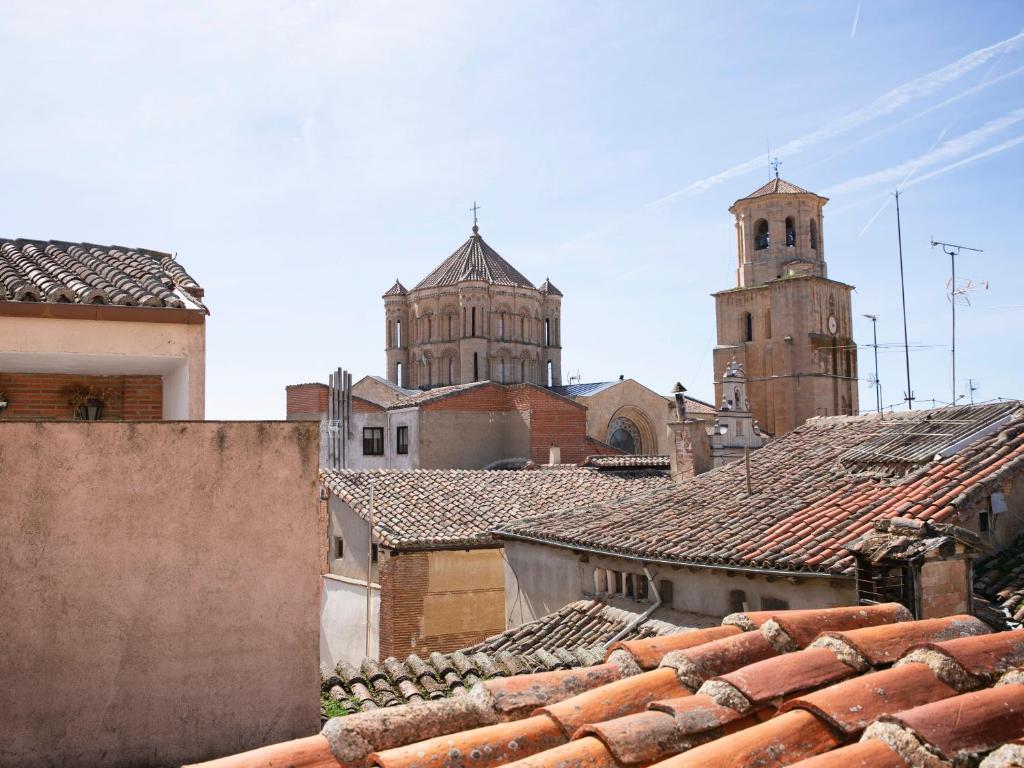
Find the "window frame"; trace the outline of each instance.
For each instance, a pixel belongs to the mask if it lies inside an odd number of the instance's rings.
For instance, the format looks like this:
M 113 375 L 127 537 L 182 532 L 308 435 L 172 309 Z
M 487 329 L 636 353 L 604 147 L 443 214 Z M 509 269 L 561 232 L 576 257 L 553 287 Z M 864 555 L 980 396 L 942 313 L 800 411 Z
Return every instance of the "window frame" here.
M 401 455 L 407 455 L 409 451 L 408 441 L 409 429 L 408 425 L 398 425 L 396 428 L 396 454 Z
M 344 560 L 344 538 L 339 535 L 334 537 L 335 539 L 335 543 L 334 554 L 335 560 Z
M 384 427 L 367 426 L 369 427 L 363 427 L 363 456 L 384 456 Z M 379 441 L 379 450 L 378 447 L 378 439 Z M 366 450 L 369 446 L 370 450 Z

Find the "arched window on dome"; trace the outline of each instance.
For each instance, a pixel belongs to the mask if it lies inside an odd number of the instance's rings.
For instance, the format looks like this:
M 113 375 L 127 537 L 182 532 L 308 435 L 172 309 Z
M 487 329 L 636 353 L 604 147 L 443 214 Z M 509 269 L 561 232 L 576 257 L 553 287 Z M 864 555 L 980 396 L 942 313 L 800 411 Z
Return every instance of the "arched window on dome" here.
M 478 353 L 474 352 L 473 357 L 473 372 L 474 382 L 479 381 L 479 360 Z
M 755 228 L 755 250 L 760 250 L 768 248 L 770 244 L 770 235 L 768 222 L 764 219 L 756 221 Z
M 751 313 L 747 312 L 741 316 L 741 337 L 742 341 L 747 342 L 753 341 L 753 326 Z
M 476 335 L 476 307 L 471 307 L 471 319 L 470 336 L 475 337 Z
M 553 363 L 550 359 L 547 363 L 547 386 L 553 386 Z
M 403 364 L 399 361 L 396 365 L 395 375 L 396 383 L 399 387 L 403 387 L 405 383 L 403 379 Z
M 793 217 L 787 217 L 785 221 L 786 247 L 796 247 L 796 234 L 795 221 Z
M 551 323 L 550 319 L 544 319 L 544 346 L 551 346 Z
M 811 249 L 816 251 L 818 248 L 818 234 L 817 223 L 813 218 L 810 222 L 810 245 Z
M 402 320 L 397 320 L 395 326 L 395 347 L 402 347 Z

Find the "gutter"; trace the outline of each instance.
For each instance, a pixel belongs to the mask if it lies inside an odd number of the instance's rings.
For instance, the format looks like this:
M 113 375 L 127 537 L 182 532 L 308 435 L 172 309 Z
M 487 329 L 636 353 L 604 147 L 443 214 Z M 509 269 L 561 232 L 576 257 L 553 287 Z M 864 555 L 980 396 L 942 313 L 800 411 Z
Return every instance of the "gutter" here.
M 809 571 L 787 571 L 747 566 L 709 564 L 652 557 L 643 557 L 625 554 L 574 544 L 567 544 L 499 530 L 500 537 L 516 540 L 521 540 L 533 543 L 565 549 L 577 550 L 598 555 L 623 559 L 643 563 L 648 563 L 673 567 L 689 567 L 701 569 L 726 571 L 784 578 L 816 578 L 855 581 L 855 576 Z
M 655 599 L 654 603 L 606 642 L 602 647 L 606 649 L 626 635 L 643 622 L 662 604 L 662 599 L 648 567 L 645 564 L 643 571 L 648 581 L 650 591 L 653 592 Z

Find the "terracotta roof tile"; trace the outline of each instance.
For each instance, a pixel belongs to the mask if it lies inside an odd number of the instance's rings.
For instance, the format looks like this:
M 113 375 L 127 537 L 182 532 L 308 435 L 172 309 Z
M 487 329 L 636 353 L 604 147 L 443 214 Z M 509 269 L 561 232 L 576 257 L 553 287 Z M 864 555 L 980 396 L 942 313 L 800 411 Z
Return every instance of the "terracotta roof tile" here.
M 902 622 L 842 632 L 829 632 L 828 636 L 842 641 L 854 649 L 872 666 L 877 667 L 894 663 L 913 646 L 928 642 L 935 642 L 968 636 L 987 634 L 991 631 L 982 621 L 968 614 L 949 617 L 910 622 Z
M 665 473 L 647 470 L 604 472 L 593 469 L 572 467 L 562 470 L 542 470 L 523 472 L 482 470 L 322 470 L 320 477 L 325 487 L 366 519 L 370 484 L 374 485 L 374 533 L 385 546 L 400 549 L 428 548 L 453 545 L 484 546 L 496 545 L 488 532 L 494 526 L 521 517 L 546 513 L 566 508 L 587 499 L 606 500 L 669 484 L 671 480 Z
M 1011 668 L 1024 666 L 1024 630 L 1013 631 L 951 640 L 942 642 L 921 644 L 920 648 L 937 651 L 951 658 L 970 675 L 991 681 Z
M 668 469 L 670 465 L 670 457 L 660 455 L 645 455 L 623 454 L 621 455 L 597 455 L 587 456 L 581 464 L 583 466 L 594 467 L 604 469 L 640 468 Z
M 745 666 L 719 678 L 737 689 L 754 705 L 765 704 L 772 700 L 795 693 L 817 688 L 828 683 L 833 683 L 856 674 L 856 670 L 839 660 L 832 650 L 825 648 L 814 648 L 778 656 Z
M 978 560 L 975 566 L 975 591 L 989 598 L 1006 612 L 1015 621 L 1019 623 L 1024 622 L 1024 535 L 1022 535 L 996 555 Z
M 767 183 L 748 195 L 744 199 L 752 199 L 771 194 L 815 194 L 776 176 Z
M 480 281 L 497 285 L 521 287 L 537 290 L 535 286 L 488 245 L 478 233 L 474 232 L 463 244 L 411 290 L 415 291 L 426 288 L 452 286 L 465 281 Z
M 507 765 L 516 768 L 619 768 L 606 748 L 597 738 L 584 738 L 573 741 L 550 750 L 523 758 Z
M 908 764 L 896 752 L 883 742 L 872 739 L 843 747 L 793 764 L 792 768 L 909 768 Z
M 78 243 L 21 239 L 0 239 L 0 301 L 26 301 L 54 303 L 101 304 L 162 308 L 207 310 L 202 301 L 204 291 L 176 260 L 172 254 L 148 249 Z
M 656 668 L 667 653 L 697 646 L 727 637 L 740 634 L 742 630 L 734 625 L 706 628 L 651 638 L 619 641 L 610 646 L 608 653 L 621 649 L 630 653 L 642 669 Z
M 897 516 L 912 508 L 916 518 L 942 523 L 1024 468 L 1024 411 L 1017 402 L 978 406 L 965 406 L 895 414 L 815 418 L 751 455 L 752 496 L 737 492 L 747 486 L 742 461 L 695 477 L 687 481 L 608 502 L 580 505 L 555 514 L 498 524 L 499 537 L 523 537 L 565 547 L 582 546 L 609 553 L 685 564 L 754 567 L 773 571 L 853 574 L 853 557 L 844 547 L 858 537 L 871 531 L 876 520 Z M 969 427 L 975 431 L 965 437 L 960 432 Z
M 856 606 L 814 610 L 797 610 L 776 612 L 772 618 L 799 647 L 806 647 L 820 634 L 831 631 L 854 630 L 861 628 L 887 625 L 912 619 L 910 612 L 902 605 L 894 603 L 872 606 Z

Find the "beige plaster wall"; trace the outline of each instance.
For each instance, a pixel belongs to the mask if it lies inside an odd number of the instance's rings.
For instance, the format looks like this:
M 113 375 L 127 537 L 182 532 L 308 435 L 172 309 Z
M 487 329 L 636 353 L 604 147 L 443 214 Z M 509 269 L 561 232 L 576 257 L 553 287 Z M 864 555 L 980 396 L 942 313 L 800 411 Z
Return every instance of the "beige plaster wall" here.
M 435 411 L 425 410 L 420 413 L 419 450 L 419 469 L 482 468 L 495 461 L 512 457 L 531 457 L 529 413 L 520 411 Z
M 164 377 L 164 418 L 187 419 L 203 419 L 205 406 L 205 323 L 134 322 L 44 317 L 22 317 L 0 316 L 0 371 L 78 373 L 106 375 L 141 373 L 158 373 Z
M 164 766 L 207 759 L 314 733 L 318 727 L 319 566 L 318 561 L 317 424 L 298 422 L 52 423 L 0 422 L 0 617 L 0 766 Z
M 649 441 L 654 445 L 643 445 L 641 453 L 668 455 L 672 449 L 667 429 L 669 415 L 674 410 L 663 396 L 631 379 L 627 379 L 592 396 L 576 398 L 579 402 L 587 407 L 587 434 L 606 443 L 609 437 L 608 427 L 613 418 L 621 416 L 631 419 L 640 429 L 645 443 Z
M 937 618 L 970 612 L 969 600 L 970 582 L 967 571 L 968 565 L 967 560 L 941 560 L 924 563 L 921 570 L 920 583 L 920 597 L 921 619 Z

